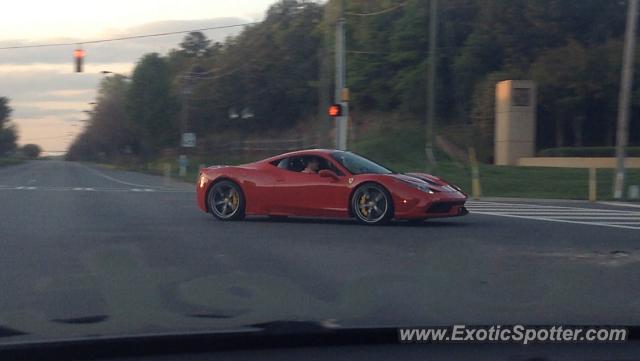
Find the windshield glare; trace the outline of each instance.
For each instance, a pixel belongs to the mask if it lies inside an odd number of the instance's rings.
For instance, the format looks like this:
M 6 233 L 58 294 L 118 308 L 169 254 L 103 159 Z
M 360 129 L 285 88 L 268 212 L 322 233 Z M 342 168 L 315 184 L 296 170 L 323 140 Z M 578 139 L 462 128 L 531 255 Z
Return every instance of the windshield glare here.
M 394 172 L 380 165 L 361 156 L 348 152 L 334 152 L 330 155 L 351 173 L 356 175 L 359 174 L 389 174 Z

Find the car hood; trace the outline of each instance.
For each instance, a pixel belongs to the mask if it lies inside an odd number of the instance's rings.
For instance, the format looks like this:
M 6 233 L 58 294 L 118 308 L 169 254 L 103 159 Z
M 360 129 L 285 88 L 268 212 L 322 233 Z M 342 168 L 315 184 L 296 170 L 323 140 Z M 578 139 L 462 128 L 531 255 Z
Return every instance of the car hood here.
M 454 186 L 439 178 L 435 176 L 429 174 L 423 173 L 409 173 L 401 174 L 390 174 L 389 176 L 395 179 L 414 184 L 419 185 L 426 185 L 432 190 L 439 192 L 455 192 L 461 190 L 456 186 Z

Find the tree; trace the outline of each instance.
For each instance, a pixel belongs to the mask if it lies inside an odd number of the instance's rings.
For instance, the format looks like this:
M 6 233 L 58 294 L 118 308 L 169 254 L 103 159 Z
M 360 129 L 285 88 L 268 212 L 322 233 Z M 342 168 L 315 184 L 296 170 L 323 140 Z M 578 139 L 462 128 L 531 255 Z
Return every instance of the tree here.
M 167 61 L 156 53 L 144 55 L 134 69 L 130 87 L 127 93 L 127 110 L 132 122 L 132 132 L 138 136 L 143 157 L 157 154 L 162 148 L 173 147 L 179 145 L 179 122 L 178 118 L 179 108 L 178 99 L 172 87 L 173 75 L 170 71 Z
M 41 153 L 42 149 L 38 145 L 34 144 L 27 144 L 23 146 L 22 145 L 21 151 L 23 155 L 27 157 L 27 158 L 34 159 L 38 158 Z
M 0 97 L 0 157 L 8 156 L 13 154 L 17 147 L 16 140 L 17 142 L 17 132 L 14 125 L 10 123 L 10 117 L 12 110 L 9 104 L 9 99 L 5 97 Z
M 147 54 L 138 62 L 129 86 L 110 84 L 91 119 L 85 136 L 74 143 L 73 149 L 114 157 L 129 145 L 136 153 L 151 157 L 163 149 L 178 147 L 180 130 L 195 131 L 200 140 L 213 140 L 223 134 L 234 134 L 234 138 L 256 135 L 265 131 L 289 132 L 302 124 L 307 131 L 314 127 L 304 121 L 325 111 L 323 104 L 333 100 L 335 26 L 342 1 L 280 0 L 268 9 L 264 21 L 244 28 L 238 35 L 213 44 L 200 32 L 189 33 L 177 47 L 166 56 Z M 491 159 L 494 122 L 495 81 L 505 79 L 534 79 L 538 84 L 538 115 L 537 144 L 539 148 L 563 145 L 605 145 L 613 142 L 625 8 L 624 1 L 578 0 L 449 0 L 440 2 L 438 30 L 437 124 L 442 135 L 455 128 L 469 129 L 474 135 L 461 146 L 475 145 L 483 160 Z M 347 86 L 350 90 L 350 107 L 355 120 L 363 112 L 381 112 L 421 120 L 425 111 L 426 69 L 428 57 L 429 2 L 422 0 L 349 0 L 347 4 Z M 640 72 L 636 72 L 636 83 L 632 116 L 640 115 Z M 639 124 L 631 122 L 631 143 L 640 142 Z M 254 116 L 244 118 L 229 115 L 240 114 L 244 110 Z M 187 97 L 181 94 L 187 82 L 191 91 Z M 180 109 L 188 119 L 188 124 L 181 124 Z M 375 16 L 355 16 L 372 12 Z
M 186 35 L 181 43 L 180 42 L 181 52 L 188 57 L 201 57 L 207 55 L 210 42 L 202 32 L 197 31 L 195 32 L 191 32 Z
M 79 135 L 69 149 L 67 158 L 72 159 L 95 160 L 102 158 L 114 159 L 123 155 L 137 153 L 140 147 L 139 136 L 127 111 L 127 95 L 130 83 L 121 74 L 105 77 L 100 83 L 94 111 L 90 115 L 83 133 Z

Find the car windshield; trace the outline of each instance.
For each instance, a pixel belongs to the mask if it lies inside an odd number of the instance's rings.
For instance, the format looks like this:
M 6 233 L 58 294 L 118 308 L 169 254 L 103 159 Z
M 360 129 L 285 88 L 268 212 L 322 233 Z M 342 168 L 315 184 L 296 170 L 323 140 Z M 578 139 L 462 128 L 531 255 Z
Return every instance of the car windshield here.
M 394 172 L 368 159 L 350 152 L 337 151 L 331 153 L 332 158 L 334 159 L 344 167 L 352 174 L 389 174 Z

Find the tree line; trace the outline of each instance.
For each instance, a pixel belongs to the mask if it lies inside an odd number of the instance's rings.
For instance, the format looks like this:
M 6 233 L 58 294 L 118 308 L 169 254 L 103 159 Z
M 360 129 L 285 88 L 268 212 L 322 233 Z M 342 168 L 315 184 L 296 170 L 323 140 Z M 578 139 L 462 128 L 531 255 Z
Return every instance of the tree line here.
M 334 26 L 339 16 L 340 0 L 331 0 L 324 4 L 300 0 L 282 0 L 270 7 L 263 21 L 222 42 L 212 42 L 202 33 L 189 33 L 176 49 L 166 54 L 146 54 L 137 62 L 130 79 L 120 75 L 106 77 L 100 84 L 96 106 L 83 132 L 69 148 L 69 159 L 107 159 L 125 156 L 148 158 L 178 147 L 181 133 L 186 131 L 198 133 L 200 147 L 206 147 L 208 139 L 220 140 L 221 135 L 242 136 L 299 127 L 316 132 L 315 122 L 326 122 L 325 108 L 333 99 Z M 506 79 L 532 79 L 538 84 L 538 149 L 569 146 L 602 146 L 614 144 L 616 112 L 627 1 L 581 0 L 449 0 L 439 2 L 437 73 L 437 130 L 445 133 L 448 128 L 463 129 L 489 150 L 492 143 L 495 82 Z M 347 82 L 352 94 L 350 105 L 354 118 L 366 113 L 403 114 L 410 118 L 422 119 L 426 109 L 426 68 L 429 58 L 429 0 L 348 0 L 347 5 Z M 635 86 L 632 107 L 631 144 L 640 142 L 637 118 L 640 108 L 639 88 Z M 399 5 L 394 11 L 378 12 Z

